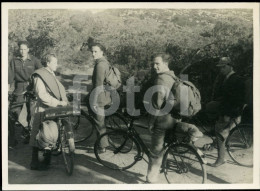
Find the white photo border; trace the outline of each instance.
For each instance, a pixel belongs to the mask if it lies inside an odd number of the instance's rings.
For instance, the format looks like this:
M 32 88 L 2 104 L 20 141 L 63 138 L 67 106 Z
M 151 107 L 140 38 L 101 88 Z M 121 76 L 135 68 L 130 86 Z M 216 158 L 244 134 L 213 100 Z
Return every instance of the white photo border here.
M 1 10 L 2 8 L 2 43 L 1 47 L 2 57 L 1 63 L 2 75 L 2 189 L 5 190 L 79 190 L 136 190 L 144 189 L 148 190 L 173 189 L 183 190 L 192 189 L 255 189 L 260 188 L 259 184 L 260 180 L 259 174 L 260 170 L 259 159 L 259 153 L 260 149 L 259 141 L 260 129 L 255 125 L 260 124 L 259 107 L 260 109 L 259 90 L 260 84 L 259 75 L 260 71 L 259 56 L 260 52 L 259 45 L 259 3 L 100 3 L 55 3 L 39 2 L 37 3 L 2 3 Z M 215 9 L 253 9 L 254 39 L 254 70 L 253 74 L 254 78 L 254 143 L 255 146 L 254 153 L 253 184 L 220 184 L 190 185 L 176 184 L 172 185 L 150 184 L 65 184 L 27 184 L 29 185 L 21 184 L 8 184 L 8 149 L 7 145 L 8 141 L 7 139 L 8 115 L 7 117 L 8 109 L 8 98 L 7 94 L 8 88 L 8 71 L 8 66 L 8 11 L 10 9 L 97 9 L 113 9 L 118 9 L 139 8 L 146 9 Z

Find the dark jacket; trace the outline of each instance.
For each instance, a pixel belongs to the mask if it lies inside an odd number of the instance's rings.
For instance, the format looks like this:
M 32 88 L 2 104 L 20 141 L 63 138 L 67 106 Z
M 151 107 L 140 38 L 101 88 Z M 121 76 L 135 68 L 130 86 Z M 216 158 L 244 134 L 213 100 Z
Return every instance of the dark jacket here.
M 105 85 L 105 77 L 106 77 L 109 70 L 109 62 L 103 57 L 101 58 L 96 60 L 95 62 L 96 62 L 94 67 L 92 79 L 93 89 L 97 87 Z M 108 91 L 104 91 L 106 92 L 103 92 L 98 95 L 97 96 L 97 103 L 96 103 L 99 107 L 103 107 L 111 103 L 111 99 L 110 92 Z
M 222 85 L 219 89 L 219 94 L 218 92 L 219 97 L 216 100 L 220 102 L 221 108 L 221 113 L 224 115 L 231 116 L 229 117 L 234 117 L 240 114 L 242 108 L 245 103 L 245 97 L 246 93 L 245 86 L 245 79 L 244 79 L 235 73 L 234 73 L 227 79 L 223 81 Z
M 10 84 L 14 82 L 16 83 L 27 82 L 30 80 L 30 77 L 35 70 L 41 68 L 42 66 L 42 65 L 39 60 L 35 57 L 31 55 L 28 55 L 28 58 L 24 61 L 19 57 L 12 59 L 8 67 L 8 84 Z

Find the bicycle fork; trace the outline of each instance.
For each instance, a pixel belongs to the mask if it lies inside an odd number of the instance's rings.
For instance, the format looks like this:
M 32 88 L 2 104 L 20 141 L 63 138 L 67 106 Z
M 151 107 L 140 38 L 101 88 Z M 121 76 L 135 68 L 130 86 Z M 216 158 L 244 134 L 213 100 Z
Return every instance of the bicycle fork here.
M 182 157 L 180 155 L 179 157 L 181 161 L 178 161 L 175 155 L 175 154 L 172 153 L 173 159 L 174 160 L 169 161 L 165 161 L 168 168 L 165 169 L 171 169 L 168 167 L 172 165 L 173 168 L 174 166 L 173 167 L 174 163 L 176 167 L 176 172 L 180 174 L 184 173 L 188 173 L 189 171 L 189 167 L 185 163 Z

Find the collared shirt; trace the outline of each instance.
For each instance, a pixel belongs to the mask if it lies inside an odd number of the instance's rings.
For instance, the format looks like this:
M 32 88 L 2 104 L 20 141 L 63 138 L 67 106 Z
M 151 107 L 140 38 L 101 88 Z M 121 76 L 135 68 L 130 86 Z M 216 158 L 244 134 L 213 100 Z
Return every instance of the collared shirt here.
M 37 69 L 41 68 L 42 66 L 42 65 L 38 59 L 31 55 L 28 55 L 27 59 L 25 60 L 24 60 L 20 57 L 15 58 L 10 61 L 8 68 L 8 84 L 12 84 L 14 82 L 18 83 L 25 82 L 29 81 L 31 74 Z

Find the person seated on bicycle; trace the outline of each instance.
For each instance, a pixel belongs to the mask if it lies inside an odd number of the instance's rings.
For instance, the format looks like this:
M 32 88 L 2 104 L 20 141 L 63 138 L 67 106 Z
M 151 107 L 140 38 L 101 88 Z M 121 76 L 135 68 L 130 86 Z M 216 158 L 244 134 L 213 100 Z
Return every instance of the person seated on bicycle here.
M 233 65 L 229 57 L 222 57 L 217 65 L 216 65 L 219 69 L 220 74 L 223 76 L 223 80 L 220 86 L 216 92 L 216 97 L 214 101 L 209 102 L 206 106 L 206 112 L 208 119 L 216 119 L 215 127 L 216 137 L 218 149 L 218 157 L 214 164 L 208 164 L 213 167 L 217 167 L 225 163 L 225 142 L 228 136 L 231 129 L 235 127 L 235 123 L 230 119 L 235 119 L 236 123 L 240 123 L 241 119 L 241 114 L 243 107 L 246 103 L 245 96 L 247 93 L 245 87 L 244 79 L 236 73 L 233 69 Z
M 174 118 L 170 112 L 159 115 L 150 113 L 149 118 L 148 127 L 151 132 L 152 129 L 151 146 L 151 151 L 152 155 L 149 160 L 148 168 L 146 180 L 148 183 L 152 183 L 156 182 L 158 177 L 162 161 L 163 155 L 163 147 L 165 136 L 166 131 L 174 127 L 180 120 Z M 175 82 L 176 81 L 172 78 L 175 77 L 174 71 L 169 69 L 169 64 L 173 58 L 168 54 L 157 54 L 154 59 L 154 68 L 156 75 L 156 77 L 153 84 L 155 92 L 152 98 L 152 104 L 153 108 L 157 110 L 161 110 L 165 106 L 166 100 L 167 100 L 172 87 Z M 196 136 L 197 131 L 202 134 L 197 128 L 192 134 Z M 189 128 L 185 125 L 185 132 Z M 174 107 L 174 102 L 172 106 Z M 156 88 L 159 87 L 159 89 Z
M 27 91 L 29 87 L 29 83 L 31 74 L 37 69 L 42 68 L 42 65 L 40 61 L 35 57 L 29 54 L 29 45 L 27 41 L 21 41 L 18 43 L 20 56 L 12 59 L 9 64 L 8 67 L 8 91 L 13 93 L 18 96 L 16 96 L 16 100 L 14 102 L 18 103 L 20 102 L 24 102 L 25 100 L 25 96 L 24 98 L 23 92 Z M 10 127 L 11 129 L 10 141 L 10 145 L 14 146 L 16 142 L 15 137 L 15 131 L 14 127 Z M 17 118 L 17 120 L 20 114 L 24 116 L 26 118 L 27 114 L 25 109 L 25 113 L 21 113 L 22 107 L 21 105 L 21 107 L 17 107 L 14 112 L 16 113 Z M 26 128 L 30 124 L 24 124 Z
M 68 103 L 64 86 L 62 85 L 56 77 L 54 72 L 56 71 L 58 65 L 57 62 L 57 58 L 55 54 L 50 53 L 45 55 L 43 59 L 43 63 L 44 67 L 37 70 L 32 74 L 34 89 L 37 99 L 36 107 L 31 119 L 32 128 L 30 142 L 31 147 L 32 145 L 32 160 L 30 166 L 32 170 L 36 170 L 45 169 L 50 162 L 50 154 L 46 156 L 43 164 L 40 164 L 38 158 L 38 153 L 39 149 L 37 144 L 36 137 L 39 131 L 39 128 L 42 122 L 42 115 L 46 108 L 51 107 L 66 106 Z

